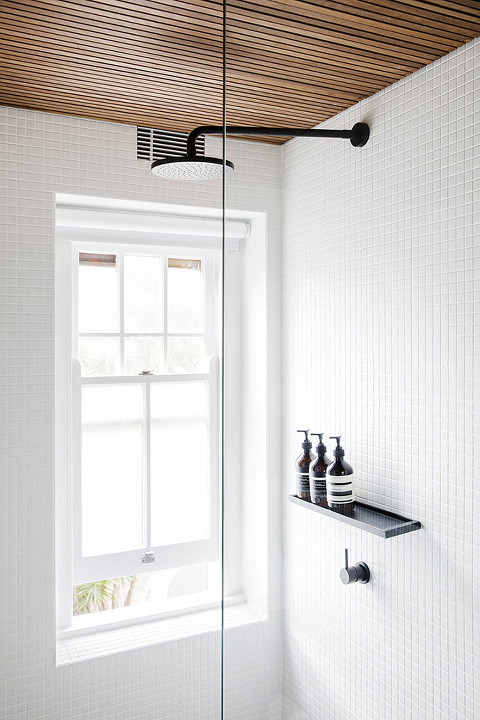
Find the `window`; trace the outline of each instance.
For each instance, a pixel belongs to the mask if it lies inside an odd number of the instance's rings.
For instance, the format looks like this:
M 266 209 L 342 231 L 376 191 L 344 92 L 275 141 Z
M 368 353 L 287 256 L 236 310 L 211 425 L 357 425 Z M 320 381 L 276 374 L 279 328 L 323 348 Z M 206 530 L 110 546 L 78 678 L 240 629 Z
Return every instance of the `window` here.
M 63 571 L 59 596 L 59 626 L 63 629 L 76 625 L 72 615 L 129 605 L 122 617 L 165 613 L 218 601 L 219 513 L 219 371 L 217 342 L 218 250 L 70 241 L 57 243 L 57 396 L 57 426 L 66 446 L 59 449 L 65 489 L 59 501 L 67 520 L 60 524 L 70 549 L 60 550 Z M 130 604 L 135 596 L 138 603 L 148 598 L 152 607 L 138 611 Z M 100 594 L 95 604 L 87 592 L 92 584 Z

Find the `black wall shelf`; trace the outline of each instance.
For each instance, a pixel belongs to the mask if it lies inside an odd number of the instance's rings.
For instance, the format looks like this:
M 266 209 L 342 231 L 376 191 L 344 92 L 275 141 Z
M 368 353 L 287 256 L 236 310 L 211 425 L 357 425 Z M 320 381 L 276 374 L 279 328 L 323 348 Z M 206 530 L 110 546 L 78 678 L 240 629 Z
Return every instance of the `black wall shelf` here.
M 388 538 L 407 533 L 412 532 L 421 528 L 421 523 L 376 507 L 370 506 L 361 502 L 355 502 L 353 511 L 351 516 L 344 515 L 328 508 L 321 507 L 308 501 L 299 498 L 291 494 L 288 499 L 293 503 L 353 526 L 357 527 L 376 535 L 384 538 Z

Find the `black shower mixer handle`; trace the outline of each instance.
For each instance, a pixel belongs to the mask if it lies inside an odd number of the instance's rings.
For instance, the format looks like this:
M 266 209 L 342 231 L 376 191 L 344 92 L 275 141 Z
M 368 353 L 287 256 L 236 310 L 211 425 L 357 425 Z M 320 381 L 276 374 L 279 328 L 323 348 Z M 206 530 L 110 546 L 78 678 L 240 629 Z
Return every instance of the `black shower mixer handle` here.
M 349 567 L 348 562 L 348 549 L 345 549 L 345 566 L 340 571 L 340 580 L 346 585 L 358 582 L 365 584 L 369 582 L 370 578 L 370 571 L 368 566 L 365 562 L 361 561 L 357 563 L 353 566 Z

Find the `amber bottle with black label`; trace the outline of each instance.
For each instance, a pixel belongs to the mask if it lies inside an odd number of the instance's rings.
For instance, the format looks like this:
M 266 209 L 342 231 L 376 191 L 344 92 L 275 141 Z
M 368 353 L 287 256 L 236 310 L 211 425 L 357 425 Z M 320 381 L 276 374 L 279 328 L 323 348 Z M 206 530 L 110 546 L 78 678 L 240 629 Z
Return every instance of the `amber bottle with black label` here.
M 322 507 L 328 507 L 327 501 L 326 480 L 326 472 L 328 467 L 332 462 L 325 454 L 327 449 L 322 441 L 323 437 L 323 433 L 311 433 L 311 435 L 316 435 L 319 439 L 318 444 L 316 448 L 317 456 L 310 464 L 309 471 L 309 476 L 310 496 L 311 502 Z
M 334 450 L 334 454 L 335 460 L 328 466 L 326 482 L 328 507 L 337 512 L 347 515 L 352 515 L 354 511 L 354 502 L 355 498 L 353 480 L 354 480 L 353 469 L 344 459 L 344 451 L 340 444 L 340 436 L 334 436 L 329 439 L 336 439 L 337 445 Z
M 300 430 L 296 431 L 305 433 L 305 438 L 302 444 L 302 454 L 295 460 L 296 488 L 296 496 L 305 500 L 310 500 L 309 466 L 315 456 L 311 451 L 312 444 L 308 437 L 309 430 Z

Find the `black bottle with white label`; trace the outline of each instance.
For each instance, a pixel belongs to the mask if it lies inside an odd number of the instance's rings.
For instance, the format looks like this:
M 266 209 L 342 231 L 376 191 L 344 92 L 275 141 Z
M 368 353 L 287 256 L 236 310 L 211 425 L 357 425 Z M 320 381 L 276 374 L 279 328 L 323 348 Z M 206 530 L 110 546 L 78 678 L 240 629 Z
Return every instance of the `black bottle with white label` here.
M 323 433 L 311 433 L 311 435 L 316 435 L 319 439 L 316 449 L 317 457 L 310 463 L 309 472 L 310 498 L 312 503 L 324 507 L 328 507 L 327 503 L 326 482 L 326 472 L 328 467 L 332 462 L 325 454 L 327 449 L 323 442 Z
M 296 431 L 305 433 L 305 439 L 302 443 L 303 453 L 295 460 L 296 486 L 296 493 L 297 497 L 306 500 L 310 500 L 309 467 L 315 456 L 311 451 L 312 444 L 308 437 L 309 430 L 300 430 Z
M 334 436 L 329 439 L 336 439 L 337 445 L 334 450 L 334 455 L 335 459 L 328 467 L 326 481 L 328 507 L 337 512 L 348 515 L 352 515 L 354 508 L 354 502 L 355 498 L 353 480 L 354 480 L 352 467 L 344 459 L 344 451 L 340 444 L 340 436 Z

